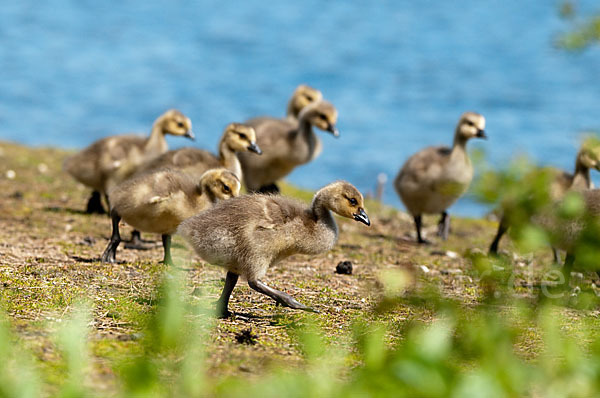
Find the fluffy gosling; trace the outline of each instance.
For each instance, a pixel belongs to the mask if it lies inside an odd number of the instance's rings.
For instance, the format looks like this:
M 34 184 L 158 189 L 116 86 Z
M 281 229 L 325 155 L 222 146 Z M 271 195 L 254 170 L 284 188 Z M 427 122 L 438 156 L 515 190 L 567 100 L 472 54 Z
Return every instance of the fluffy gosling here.
M 416 228 L 418 243 L 429 243 L 421 236 L 422 214 L 433 214 L 440 213 L 441 217 L 438 228 L 438 235 L 446 240 L 449 232 L 450 222 L 447 210 L 468 188 L 473 176 L 473 169 L 466 150 L 467 141 L 472 138 L 486 138 L 485 131 L 485 119 L 482 115 L 472 112 L 466 112 L 461 116 L 455 131 L 453 147 L 428 147 L 411 156 L 402 167 L 394 182 L 396 190 L 407 209 L 413 216 Z
M 164 251 L 164 263 L 173 264 L 170 252 L 171 236 L 182 221 L 207 208 L 218 201 L 228 199 L 238 195 L 241 185 L 239 179 L 230 171 L 223 169 L 213 169 L 204 173 L 197 184 L 190 175 L 178 170 L 170 169 L 163 169 L 128 179 L 110 191 L 109 196 L 111 206 L 112 232 L 110 241 L 101 258 L 102 262 L 115 263 L 116 250 L 121 240 L 119 232 L 119 223 L 121 219 L 136 229 L 142 231 L 161 234 Z
M 240 152 L 251 152 L 255 154 L 262 155 L 262 150 L 258 145 L 255 130 L 251 127 L 247 125 L 238 123 L 230 123 L 225 128 L 219 143 L 219 155 L 217 156 L 205 150 L 193 148 L 183 148 L 169 151 L 163 154 L 151 161 L 141 167 L 140 173 L 161 169 L 166 167 L 175 168 L 191 174 L 194 176 L 199 176 L 209 169 L 222 167 L 234 173 L 242 181 L 242 171 L 239 159 L 236 154 Z
M 320 154 L 321 148 L 320 140 L 313 131 L 313 126 L 330 133 L 337 137 L 339 133 L 336 127 L 338 113 L 333 105 L 325 101 L 318 101 L 305 106 L 300 113 L 298 123 L 293 123 L 288 120 L 272 119 L 256 124 L 251 121 L 247 122 L 255 128 L 257 137 L 257 142 L 265 154 L 259 158 L 241 152 L 238 156 L 241 162 L 245 186 L 250 192 L 275 193 L 279 192 L 276 182 L 291 173 L 295 167 L 309 162 Z
M 286 119 L 293 123 L 297 123 L 299 114 L 304 107 L 312 103 L 323 99 L 322 92 L 307 85 L 299 85 L 293 93 L 287 105 L 286 114 Z M 262 123 L 272 120 L 281 120 L 278 118 L 267 116 L 260 116 L 248 120 L 246 123 L 256 126 Z
M 548 170 L 553 173 L 554 177 L 550 191 L 551 200 L 559 200 L 570 190 L 577 191 L 581 191 L 593 188 L 593 184 L 591 180 L 590 169 L 600 170 L 600 159 L 598 149 L 588 143 L 584 143 L 580 149 L 576 157 L 574 173 L 572 174 L 556 169 Z M 498 247 L 501 239 L 508 230 L 510 226 L 507 217 L 503 214 L 499 223 L 497 233 L 489 248 L 489 254 L 496 254 L 498 251 Z M 555 262 L 560 262 L 560 257 L 556 249 L 553 247 L 553 255 Z
M 261 280 L 271 265 L 293 254 L 317 254 L 330 250 L 337 240 L 338 234 L 337 226 L 331 211 L 342 216 L 370 225 L 369 219 L 364 209 L 363 198 L 360 192 L 348 182 L 338 181 L 325 186 L 316 193 L 310 207 L 298 201 L 280 196 L 256 194 L 246 195 L 219 203 L 212 208 L 196 215 L 182 222 L 177 231 L 189 242 L 199 256 L 208 262 L 225 268 L 227 272 L 225 285 L 217 305 L 218 317 L 229 317 L 228 305 L 230 296 L 240 275 L 246 279 L 251 288 L 274 299 L 277 303 L 291 308 L 312 311 L 312 309 L 300 303 L 289 295 L 265 285 Z
M 101 201 L 101 195 L 106 196 L 108 190 L 133 174 L 141 164 L 167 151 L 168 146 L 164 135 L 168 134 L 195 139 L 191 129 L 191 120 L 177 110 L 169 110 L 154 121 L 150 135 L 146 138 L 134 135 L 122 135 L 106 137 L 95 142 L 81 151 L 65 160 L 63 167 L 71 176 L 81 183 L 94 189 L 86 207 L 87 213 L 104 213 Z

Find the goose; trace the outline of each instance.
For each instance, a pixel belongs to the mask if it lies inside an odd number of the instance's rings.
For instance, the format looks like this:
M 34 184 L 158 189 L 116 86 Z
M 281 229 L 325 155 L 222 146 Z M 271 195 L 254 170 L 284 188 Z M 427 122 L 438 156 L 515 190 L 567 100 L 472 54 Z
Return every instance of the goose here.
M 441 214 L 438 233 L 443 239 L 447 239 L 450 226 L 450 222 L 447 210 L 467 189 L 473 177 L 473 169 L 466 150 L 467 141 L 472 138 L 487 138 L 484 131 L 485 127 L 485 118 L 480 114 L 472 112 L 466 112 L 460 118 L 455 131 L 454 142 L 452 148 L 444 147 L 429 147 L 422 150 L 413 155 L 405 162 L 394 181 L 395 188 L 406 208 L 413 217 L 416 228 L 418 244 L 429 243 L 421 236 L 422 214 Z
M 91 213 L 104 213 L 101 201 L 101 195 L 106 196 L 108 190 L 132 175 L 141 164 L 167 151 L 168 147 L 165 137 L 166 134 L 186 137 L 192 139 L 196 138 L 192 132 L 190 119 L 177 110 L 171 109 L 157 118 L 152 127 L 150 136 L 146 138 L 134 135 L 119 135 L 106 137 L 95 142 L 88 147 L 66 159 L 63 165 L 64 170 L 81 183 L 93 189 L 92 195 L 88 201 L 86 212 Z
M 256 130 L 257 142 L 264 154 L 259 158 L 241 152 L 238 156 L 240 160 L 246 188 L 251 192 L 274 193 L 279 192 L 276 182 L 290 173 L 296 167 L 309 162 L 318 156 L 321 150 L 321 143 L 313 130 L 313 126 L 339 137 L 339 133 L 335 125 L 338 113 L 335 107 L 327 101 L 322 100 L 305 106 L 301 112 L 297 123 L 275 119 L 256 124 L 249 122 Z
M 600 157 L 597 148 L 590 141 L 583 143 L 576 157 L 574 172 L 573 174 L 553 168 L 546 168 L 547 171 L 553 175 L 552 184 L 550 188 L 550 195 L 552 200 L 558 200 L 564 196 L 568 191 L 581 191 L 594 188 L 593 184 L 591 180 L 590 169 L 600 170 Z M 497 254 L 498 248 L 501 238 L 509 230 L 509 221 L 505 214 L 503 214 L 499 223 L 497 232 L 489 248 L 489 254 Z M 559 263 L 560 257 L 556 249 L 552 248 L 554 260 Z
M 112 234 L 109 243 L 101 257 L 101 261 L 107 263 L 114 263 L 116 259 L 116 250 L 120 242 L 119 223 L 122 220 L 138 230 L 153 233 L 161 234 L 164 251 L 163 263 L 172 265 L 172 260 L 170 252 L 171 236 L 182 221 L 207 208 L 218 201 L 228 199 L 238 195 L 241 184 L 238 178 L 234 174 L 227 170 L 220 168 L 206 171 L 199 179 L 199 183 L 189 175 L 181 171 L 173 169 L 163 169 L 130 178 L 113 188 L 109 194 L 109 202 L 111 206 Z
M 268 286 L 261 281 L 270 266 L 293 254 L 318 254 L 330 250 L 337 241 L 338 233 L 337 225 L 331 212 L 370 225 L 370 221 L 364 208 L 363 196 L 353 185 L 344 181 L 336 181 L 320 189 L 315 195 L 310 206 L 292 199 L 276 195 L 250 194 L 219 203 L 212 208 L 183 221 L 176 231 L 188 241 L 198 255 L 208 262 L 223 267 L 227 270 L 225 285 L 217 305 L 217 316 L 222 317 L 229 317 L 228 304 L 230 296 L 240 276 L 246 279 L 251 288 L 270 297 L 283 306 L 309 311 L 313 310 L 297 301 L 289 295 Z
M 222 167 L 229 170 L 242 180 L 242 171 L 239 159 L 235 154 L 239 152 L 252 152 L 258 155 L 262 154 L 261 148 L 257 144 L 256 134 L 254 129 L 247 125 L 239 123 L 230 123 L 225 128 L 219 143 L 219 155 L 217 156 L 205 150 L 188 147 L 169 151 L 157 157 L 141 167 L 138 173 L 142 173 L 167 167 L 180 169 L 193 175 L 198 176 L 210 169 Z

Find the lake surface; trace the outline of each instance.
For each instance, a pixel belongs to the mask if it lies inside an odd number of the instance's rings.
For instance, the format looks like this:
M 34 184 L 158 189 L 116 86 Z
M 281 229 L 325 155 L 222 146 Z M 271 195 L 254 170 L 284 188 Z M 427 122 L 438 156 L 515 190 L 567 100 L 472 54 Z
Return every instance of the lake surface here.
M 283 116 L 288 98 L 297 85 L 304 82 L 317 88 L 339 109 L 339 140 L 322 132 L 323 152 L 316 161 L 295 170 L 288 180 L 298 185 L 315 189 L 335 179 L 348 179 L 365 192 L 374 190 L 376 176 L 383 171 L 389 176 L 384 201 L 402 207 L 390 184 L 401 165 L 413 152 L 427 145 L 451 144 L 455 125 L 462 111 L 474 110 L 486 115 L 489 140 L 470 143 L 470 147 L 484 150 L 490 163 L 503 167 L 518 153 L 526 153 L 540 163 L 572 169 L 582 131 L 600 128 L 600 51 L 596 48 L 576 55 L 553 48 L 557 35 L 569 27 L 558 16 L 558 3 L 547 1 L 393 1 L 367 2 L 356 0 L 332 2 L 201 1 L 104 2 L 91 1 L 5 2 L 0 9 L 0 139 L 35 145 L 81 148 L 104 135 L 133 131 L 148 132 L 154 119 L 168 108 L 178 108 L 192 118 L 199 147 L 214 149 L 226 123 L 261 115 Z M 454 205 L 451 213 L 479 217 L 486 209 L 466 198 Z M 188 140 L 169 138 L 171 148 L 190 144 Z M 592 1 L 579 1 L 583 12 L 595 11 Z

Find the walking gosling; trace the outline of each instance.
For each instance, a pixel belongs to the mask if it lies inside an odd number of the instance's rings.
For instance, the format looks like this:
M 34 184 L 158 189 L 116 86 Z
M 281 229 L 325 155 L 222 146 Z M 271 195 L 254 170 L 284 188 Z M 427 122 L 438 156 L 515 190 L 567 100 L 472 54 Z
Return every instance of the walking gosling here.
M 235 153 L 242 152 L 252 152 L 261 156 L 262 152 L 257 143 L 256 134 L 253 128 L 244 124 L 236 123 L 230 123 L 224 130 L 222 137 L 219 143 L 219 157 L 205 150 L 188 147 L 169 151 L 163 154 L 141 167 L 139 173 L 161 169 L 166 167 L 175 168 L 191 174 L 194 176 L 199 176 L 209 169 L 222 167 L 234 173 L 241 182 L 242 178 L 241 164 Z
M 164 135 L 168 134 L 195 139 L 191 129 L 191 120 L 177 110 L 169 110 L 155 120 L 149 138 L 133 135 L 121 135 L 106 137 L 95 142 L 81 151 L 65 160 L 63 167 L 68 173 L 81 183 L 92 188 L 93 191 L 86 208 L 87 213 L 104 213 L 101 201 L 101 194 L 106 197 L 108 190 L 133 174 L 141 164 L 167 151 L 168 146 Z
M 260 158 L 243 153 L 239 153 L 246 188 L 251 192 L 274 193 L 279 192 L 276 182 L 290 173 L 295 167 L 309 162 L 318 156 L 321 150 L 321 142 L 313 131 L 313 126 L 331 133 L 336 137 L 340 134 L 335 126 L 337 119 L 337 111 L 333 105 L 325 101 L 319 101 L 308 105 L 300 112 L 298 123 L 294 123 L 284 119 L 274 119 L 255 124 L 251 121 L 247 122 L 255 128 L 258 144 L 262 149 L 264 153 Z
M 224 267 L 227 271 L 226 282 L 217 306 L 218 317 L 229 317 L 228 304 L 230 295 L 237 282 L 240 275 L 246 279 L 251 288 L 274 299 L 277 303 L 291 308 L 312 311 L 312 309 L 300 303 L 289 295 L 269 287 L 260 281 L 271 265 L 293 254 L 317 254 L 330 250 L 337 240 L 338 234 L 337 226 L 331 211 L 343 216 L 370 225 L 369 219 L 364 209 L 363 198 L 360 192 L 348 182 L 338 181 L 325 186 L 316 193 L 310 207 L 298 201 L 279 196 L 255 194 L 246 195 L 220 203 L 212 208 L 186 220 L 179 226 L 177 232 L 185 237 L 199 256 L 209 263 Z
M 441 213 L 437 234 L 446 240 L 450 226 L 450 222 L 447 210 L 467 189 L 473 177 L 473 169 L 466 150 L 466 142 L 472 138 L 487 138 L 484 132 L 485 124 L 485 119 L 482 115 L 472 112 L 466 112 L 461 116 L 455 131 L 453 147 L 428 147 L 411 156 L 402 167 L 394 182 L 396 190 L 407 209 L 413 216 L 419 243 L 429 243 L 421 236 L 422 214 L 430 214 Z
M 161 234 L 164 251 L 163 263 L 172 264 L 170 250 L 171 236 L 182 221 L 207 208 L 219 200 L 224 200 L 238 195 L 241 185 L 239 179 L 230 171 L 223 169 L 213 169 L 206 172 L 201 176 L 199 183 L 193 180 L 191 176 L 181 171 L 173 169 L 163 169 L 128 179 L 110 191 L 109 197 L 111 206 L 112 232 L 110 241 L 101 258 L 102 262 L 115 263 L 116 250 L 121 240 L 119 232 L 119 223 L 121 219 L 136 229 L 142 231 Z
M 590 169 L 600 170 L 600 161 L 597 149 L 584 142 L 577 155 L 575 166 L 574 174 L 555 169 L 549 169 L 555 174 L 550 191 L 551 200 L 560 200 L 569 190 L 581 191 L 593 188 L 593 184 L 590 175 Z M 496 236 L 490 246 L 489 253 L 494 254 L 498 253 L 498 248 L 501 238 L 509 230 L 509 223 L 507 218 L 504 213 L 500 220 Z M 553 256 L 555 261 L 559 262 L 560 258 L 556 249 L 553 247 Z

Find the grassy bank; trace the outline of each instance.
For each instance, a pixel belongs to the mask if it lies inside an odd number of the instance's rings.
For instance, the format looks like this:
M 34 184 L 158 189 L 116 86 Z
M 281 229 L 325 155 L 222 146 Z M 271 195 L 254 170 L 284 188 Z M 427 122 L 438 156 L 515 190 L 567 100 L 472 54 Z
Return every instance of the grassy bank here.
M 351 332 L 358 322 L 367 325 L 386 324 L 382 339 L 389 348 L 411 339 L 406 329 L 415 324 L 428 325 L 439 318 L 436 306 L 413 300 L 389 301 L 390 293 L 401 285 L 402 294 L 393 292 L 392 297 L 407 297 L 430 288 L 440 291 L 441 297 L 466 310 L 491 307 L 498 314 L 512 314 L 517 306 L 489 299 L 516 298 L 526 303 L 536 301 L 544 272 L 553 268 L 549 249 L 527 254 L 516 253 L 508 238 L 503 242 L 504 256 L 493 265 L 481 260 L 495 232 L 496 223 L 485 220 L 452 218 L 452 236 L 444 243 L 433 237 L 437 218 L 426 218 L 427 231 L 435 243 L 429 247 L 414 244 L 412 220 L 406 214 L 369 200 L 366 207 L 373 224 L 370 228 L 352 221 L 339 219 L 340 241 L 332 251 L 318 256 L 293 256 L 272 268 L 265 279 L 267 284 L 291 294 L 301 302 L 319 310 L 319 314 L 307 314 L 275 306 L 272 301 L 240 283 L 233 293 L 231 307 L 236 315 L 228 320 L 210 320 L 210 311 L 223 285 L 224 270 L 202 262 L 190 251 L 179 237 L 174 237 L 173 252 L 176 268 L 185 276 L 180 289 L 185 302 L 197 305 L 209 326 L 202 342 L 206 378 L 217 384 L 229 376 L 246 380 L 257 380 L 276 369 L 304 369 L 307 363 L 307 352 L 297 333 L 298 325 L 315 325 L 327 343 L 348 352 L 340 378 L 366 361 L 357 351 Z M 162 254 L 159 237 L 146 235 L 146 239 L 155 239 L 154 247 L 145 251 L 118 249 L 118 264 L 103 264 L 98 261 L 111 235 L 108 216 L 82 214 L 89 192 L 61 171 L 61 164 L 67 153 L 59 149 L 29 148 L 9 143 L 0 143 L 0 306 L 7 317 L 15 344 L 31 352 L 46 393 L 51 394 L 61 388 L 69 371 L 64 352 L 58 349 L 55 336 L 80 302 L 86 302 L 91 314 L 87 322 L 89 345 L 89 366 L 85 372 L 85 383 L 100 395 L 119 391 L 118 368 L 127 360 L 143 353 L 148 324 L 156 314 L 165 265 L 159 264 Z M 560 328 L 574 338 L 575 345 L 586 352 L 600 329 L 597 310 L 568 304 L 551 310 L 560 321 Z M 526 363 L 538 361 L 545 349 L 538 324 L 518 320 L 511 345 L 517 357 Z M 309 201 L 313 193 L 285 185 L 282 193 Z M 352 276 L 334 273 L 337 264 L 349 259 L 355 267 Z M 580 285 L 589 286 L 593 275 L 581 274 Z M 127 238 L 132 230 L 125 225 L 121 234 Z M 495 276 L 491 280 L 486 265 Z M 467 360 L 460 368 L 470 368 Z

